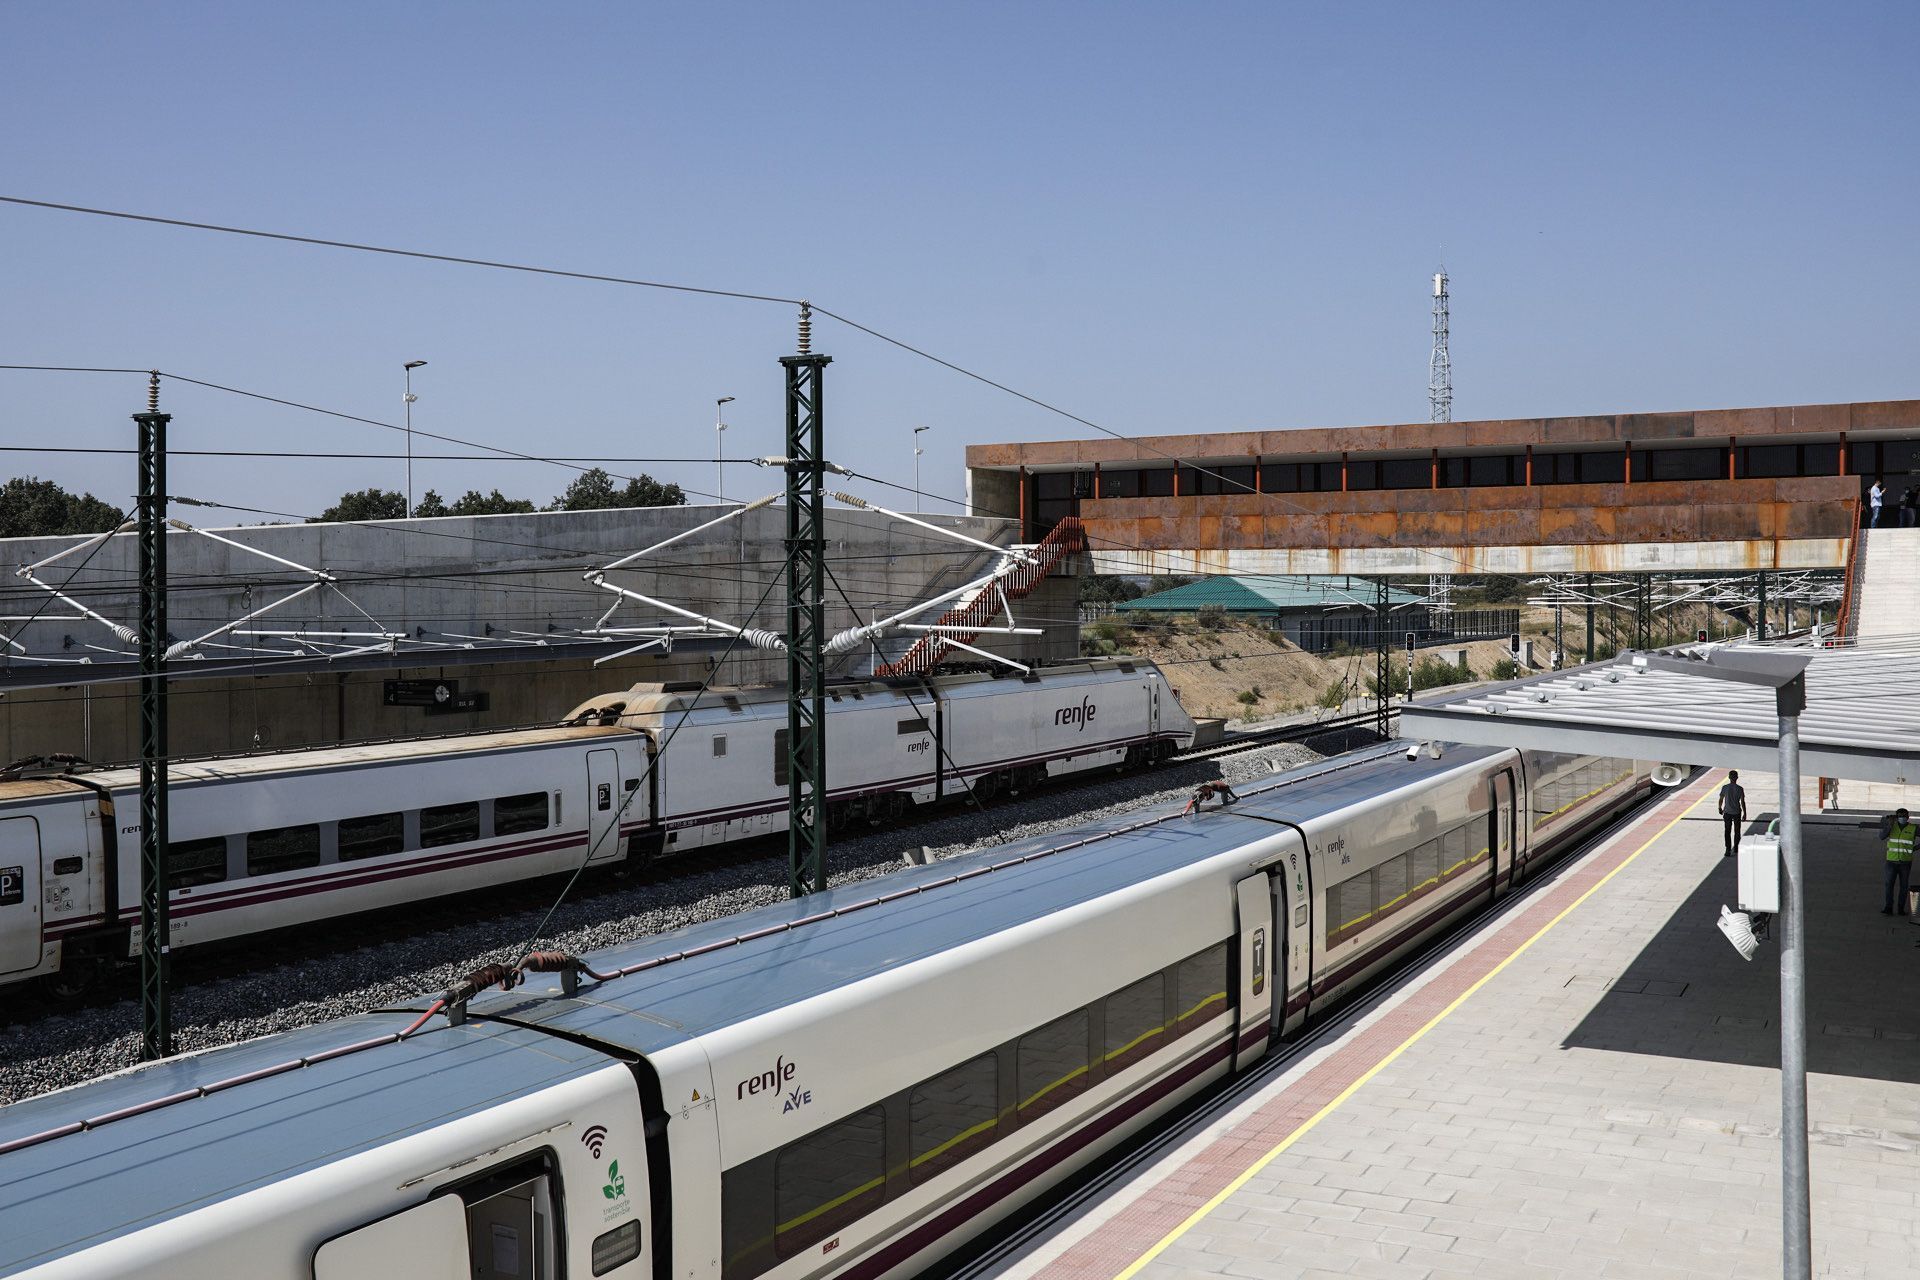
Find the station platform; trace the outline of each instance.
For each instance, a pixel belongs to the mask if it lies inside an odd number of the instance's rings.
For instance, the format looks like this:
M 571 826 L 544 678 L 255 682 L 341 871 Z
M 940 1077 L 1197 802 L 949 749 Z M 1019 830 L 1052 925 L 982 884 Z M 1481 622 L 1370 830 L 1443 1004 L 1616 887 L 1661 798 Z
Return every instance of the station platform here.
M 1045 1280 L 1191 1280 L 1194 1276 L 1462 1278 L 1722 1277 L 1779 1274 L 1780 1234 L 1777 941 L 1744 962 L 1714 926 L 1722 903 L 1732 904 L 1735 860 L 1725 859 L 1714 799 L 1725 774 L 1711 770 L 1650 803 L 1521 906 L 1493 920 L 1270 1084 L 1129 1183 L 1092 1203 L 1002 1272 Z M 1920 1273 L 1920 927 L 1880 914 L 1883 870 L 1876 814 L 1835 812 L 1806 815 L 1810 1110 L 1815 1274 L 1908 1278 Z M 1759 828 L 1776 802 L 1772 778 L 1742 777 Z

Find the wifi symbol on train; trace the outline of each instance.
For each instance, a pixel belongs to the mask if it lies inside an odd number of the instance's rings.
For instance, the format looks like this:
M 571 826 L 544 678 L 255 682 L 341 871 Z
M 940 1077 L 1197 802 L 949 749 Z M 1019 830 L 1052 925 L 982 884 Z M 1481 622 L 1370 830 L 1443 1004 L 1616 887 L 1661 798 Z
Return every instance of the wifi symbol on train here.
M 581 1136 L 581 1141 L 597 1161 L 601 1155 L 609 1132 L 604 1126 L 594 1125 L 585 1130 Z

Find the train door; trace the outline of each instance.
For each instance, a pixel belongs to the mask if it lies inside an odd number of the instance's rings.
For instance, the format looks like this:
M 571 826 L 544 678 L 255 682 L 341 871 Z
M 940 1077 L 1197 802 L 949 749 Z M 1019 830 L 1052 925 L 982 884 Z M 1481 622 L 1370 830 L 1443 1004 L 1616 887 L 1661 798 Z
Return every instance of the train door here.
M 1268 875 L 1264 872 L 1236 883 L 1236 913 L 1238 933 L 1238 982 L 1234 1069 L 1243 1069 L 1258 1059 L 1268 1047 L 1271 1029 L 1271 1010 L 1274 991 L 1273 958 L 1278 951 L 1272 939 L 1275 931 Z
M 620 771 L 617 752 L 611 749 L 596 749 L 587 753 L 589 779 L 587 818 L 590 852 L 589 865 L 618 859 L 622 853 L 618 830 L 625 796 L 620 787 Z
M 37 819 L 30 817 L 17 817 L 0 820 L 0 974 L 36 968 L 42 955 L 42 933 L 40 911 L 41 854 Z
M 1500 883 L 1500 871 L 1502 867 L 1508 868 L 1512 881 L 1518 882 L 1520 868 L 1514 861 L 1516 850 L 1514 835 L 1515 791 L 1512 770 L 1502 768 L 1491 780 L 1493 805 L 1490 814 L 1489 848 L 1491 855 L 1491 890 L 1497 895 Z

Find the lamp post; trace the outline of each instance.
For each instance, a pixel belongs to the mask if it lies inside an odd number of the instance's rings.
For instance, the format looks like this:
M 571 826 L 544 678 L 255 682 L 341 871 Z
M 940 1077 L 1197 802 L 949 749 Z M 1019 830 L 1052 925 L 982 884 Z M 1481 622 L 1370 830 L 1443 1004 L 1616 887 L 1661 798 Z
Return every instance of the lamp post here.
M 913 428 L 914 484 L 916 499 L 915 513 L 921 513 L 922 507 L 920 484 L 920 457 L 924 451 L 919 440 L 920 434 L 929 430 L 929 426 L 921 425 Z
M 411 432 L 411 409 L 416 397 L 411 391 L 411 374 L 414 369 L 425 366 L 428 362 L 424 360 L 415 360 L 404 363 L 405 389 L 404 400 L 405 412 L 407 505 L 405 514 L 411 516 L 414 509 L 412 471 Z
M 716 447 L 717 451 L 716 472 L 716 498 L 724 503 L 724 432 L 727 428 L 724 418 L 724 405 L 735 400 L 731 395 L 716 399 Z

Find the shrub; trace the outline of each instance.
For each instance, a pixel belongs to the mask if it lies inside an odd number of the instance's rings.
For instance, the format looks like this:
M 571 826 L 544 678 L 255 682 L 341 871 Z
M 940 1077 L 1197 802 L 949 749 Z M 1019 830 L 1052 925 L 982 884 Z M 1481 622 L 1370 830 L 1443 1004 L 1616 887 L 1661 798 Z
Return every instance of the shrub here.
M 1495 662 L 1488 674 L 1489 680 L 1502 681 L 1518 679 L 1521 673 L 1518 663 L 1509 657 L 1503 657 Z
M 1348 699 L 1348 686 L 1342 681 L 1336 680 L 1329 683 L 1317 698 L 1317 705 L 1323 709 L 1332 710 L 1339 708 Z
M 1228 618 L 1224 606 L 1217 604 L 1201 605 L 1195 615 L 1195 621 L 1201 627 L 1208 630 L 1222 630 L 1228 625 Z
M 1260 697 L 1256 689 L 1241 690 L 1236 696 L 1238 702 L 1249 707 L 1259 702 Z

